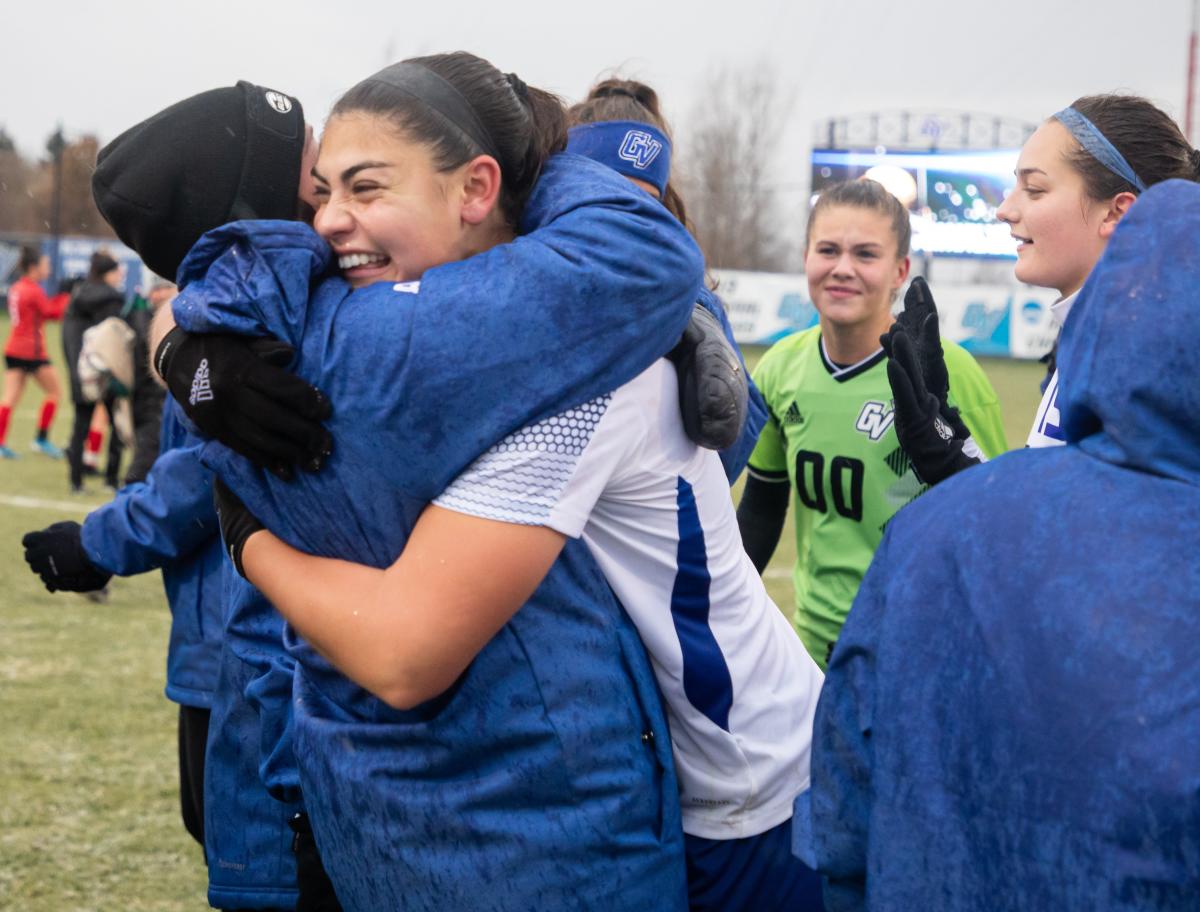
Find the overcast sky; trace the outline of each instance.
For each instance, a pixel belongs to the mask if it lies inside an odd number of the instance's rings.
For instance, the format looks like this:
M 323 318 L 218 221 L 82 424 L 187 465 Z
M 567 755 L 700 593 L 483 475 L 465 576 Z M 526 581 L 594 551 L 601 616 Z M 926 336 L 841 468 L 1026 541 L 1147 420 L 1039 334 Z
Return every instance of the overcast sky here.
M 419 54 L 465 48 L 535 84 L 577 99 L 597 77 L 615 69 L 656 86 L 682 143 L 686 144 L 688 120 L 713 72 L 765 62 L 773 67 L 792 104 L 779 154 L 778 180 L 785 193 L 807 184 L 807 154 L 814 122 L 833 115 L 901 109 L 958 108 L 1037 122 L 1083 94 L 1123 89 L 1146 94 L 1182 121 L 1192 0 L 1012 0 L 1003 3 L 972 0 L 668 0 L 618 5 L 542 0 L 479 3 L 474 0 L 345 0 L 335 3 L 312 0 L 113 0 L 104 4 L 77 0 L 22 0 L 4 7 L 0 71 L 0 121 L 26 154 L 41 154 L 46 138 L 60 121 L 69 136 L 91 131 L 106 142 L 127 126 L 182 97 L 243 78 L 299 96 L 310 121 L 320 124 L 339 92 L 388 62 Z

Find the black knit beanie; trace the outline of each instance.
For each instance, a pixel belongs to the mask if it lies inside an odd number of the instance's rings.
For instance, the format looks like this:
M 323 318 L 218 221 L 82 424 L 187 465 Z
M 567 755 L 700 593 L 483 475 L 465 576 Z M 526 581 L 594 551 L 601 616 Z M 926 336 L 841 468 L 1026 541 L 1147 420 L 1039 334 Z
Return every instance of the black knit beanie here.
M 185 255 L 204 232 L 239 219 L 288 219 L 295 218 L 305 131 L 302 107 L 297 99 L 241 80 L 236 86 L 208 91 L 178 102 L 121 134 L 100 151 L 92 183 L 93 195 L 99 211 L 124 243 L 136 251 L 154 273 L 173 279 Z

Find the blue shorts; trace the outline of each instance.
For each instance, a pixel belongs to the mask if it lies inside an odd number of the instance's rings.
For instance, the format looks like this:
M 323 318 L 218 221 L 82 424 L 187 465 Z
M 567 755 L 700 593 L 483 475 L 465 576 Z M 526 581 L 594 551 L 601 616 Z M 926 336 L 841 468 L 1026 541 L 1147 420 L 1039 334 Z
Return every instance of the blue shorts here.
M 716 840 L 685 834 L 689 903 L 690 912 L 771 912 L 776 909 L 791 912 L 823 912 L 821 877 L 792 854 L 791 818 L 760 835 L 740 839 Z

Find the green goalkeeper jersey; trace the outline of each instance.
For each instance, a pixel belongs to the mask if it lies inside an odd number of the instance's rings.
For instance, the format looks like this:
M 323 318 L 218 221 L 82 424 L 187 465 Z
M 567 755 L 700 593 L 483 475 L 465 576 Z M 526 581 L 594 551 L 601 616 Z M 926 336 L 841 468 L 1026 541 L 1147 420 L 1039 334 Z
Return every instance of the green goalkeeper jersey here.
M 832 363 L 824 352 L 819 326 L 782 339 L 764 355 L 752 375 L 771 413 L 749 461 L 749 472 L 763 480 L 791 484 L 794 505 L 797 559 L 793 574 L 796 604 L 794 621 L 800 637 L 814 659 L 823 669 L 887 523 L 899 509 L 924 491 L 899 443 L 893 425 L 892 395 L 882 349 L 860 363 L 842 368 Z M 962 347 L 943 339 L 951 403 L 958 407 L 978 446 L 989 458 L 1005 451 L 1006 445 L 997 397 L 981 368 Z

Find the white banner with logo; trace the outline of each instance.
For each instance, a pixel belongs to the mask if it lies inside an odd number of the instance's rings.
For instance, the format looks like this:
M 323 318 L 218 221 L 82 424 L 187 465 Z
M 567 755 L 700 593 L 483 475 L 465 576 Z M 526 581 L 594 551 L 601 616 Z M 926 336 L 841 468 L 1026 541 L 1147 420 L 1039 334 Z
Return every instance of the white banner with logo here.
M 1051 320 L 1049 308 L 1058 295 L 1052 290 L 1020 285 L 954 285 L 933 283 L 932 288 L 938 307 L 942 334 L 974 354 L 1037 360 L 1051 348 L 1058 329 Z M 717 293 L 724 303 L 737 341 L 742 344 L 770 345 L 789 334 L 816 325 L 819 317 L 809 297 L 805 275 L 713 270 L 718 282 Z

